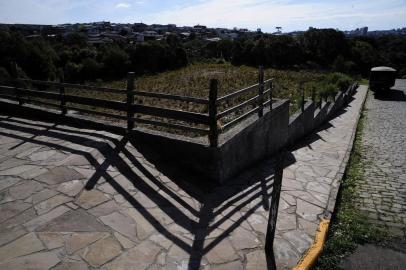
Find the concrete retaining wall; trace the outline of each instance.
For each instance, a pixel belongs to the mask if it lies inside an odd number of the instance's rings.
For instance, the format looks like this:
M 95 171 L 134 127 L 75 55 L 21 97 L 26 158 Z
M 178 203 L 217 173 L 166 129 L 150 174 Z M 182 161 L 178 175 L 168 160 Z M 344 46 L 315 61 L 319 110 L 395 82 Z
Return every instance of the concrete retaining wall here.
M 313 101 L 306 101 L 303 112 L 299 111 L 289 118 L 288 137 L 288 145 L 291 145 L 300 138 L 306 135 L 314 129 L 314 115 L 316 107 Z
M 314 103 L 310 101 L 306 102 L 303 112 L 299 112 L 289 118 L 289 100 L 277 100 L 273 105 L 272 110 L 266 109 L 262 118 L 254 115 L 243 121 L 239 125 L 220 135 L 218 147 L 210 147 L 207 138 L 190 138 L 147 129 L 137 128 L 129 134 L 129 139 L 147 158 L 165 160 L 174 168 L 196 172 L 203 177 L 216 182 L 223 182 L 255 163 L 275 153 L 282 148 L 291 145 L 317 128 L 330 118 L 349 101 L 354 92 L 351 88 L 345 94 L 340 92 L 336 97 L 336 101 L 332 104 L 326 103 L 321 109 L 317 109 Z M 126 134 L 125 128 L 102 123 L 77 115 L 62 116 L 58 111 L 48 110 L 31 105 L 20 106 L 14 102 L 0 99 L 0 110 L 11 115 L 17 115 L 30 118 L 41 118 L 87 128 L 100 129 L 121 134 Z

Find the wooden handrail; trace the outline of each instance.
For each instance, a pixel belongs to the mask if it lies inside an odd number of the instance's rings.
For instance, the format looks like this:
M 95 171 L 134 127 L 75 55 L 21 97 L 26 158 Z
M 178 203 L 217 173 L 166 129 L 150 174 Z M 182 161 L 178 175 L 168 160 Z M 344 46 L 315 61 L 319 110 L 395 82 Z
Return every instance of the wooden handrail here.
M 133 107 L 135 113 L 143 114 L 148 115 L 154 116 L 174 119 L 183 121 L 192 122 L 198 124 L 209 124 L 209 118 L 207 114 L 204 114 L 184 111 L 164 108 L 136 104 Z
M 153 125 L 162 127 L 166 127 L 175 129 L 193 132 L 200 133 L 207 135 L 209 132 L 209 130 L 207 129 L 199 128 L 188 126 L 177 124 L 159 121 L 147 119 L 138 118 L 134 118 L 134 120 L 138 123 L 146 124 L 149 125 Z
M 153 92 L 139 91 L 134 91 L 134 95 L 148 97 L 158 98 L 174 100 L 180 101 L 191 102 L 199 104 L 208 104 L 208 99 L 192 97 L 188 96 L 184 96 L 168 94 L 164 93 Z

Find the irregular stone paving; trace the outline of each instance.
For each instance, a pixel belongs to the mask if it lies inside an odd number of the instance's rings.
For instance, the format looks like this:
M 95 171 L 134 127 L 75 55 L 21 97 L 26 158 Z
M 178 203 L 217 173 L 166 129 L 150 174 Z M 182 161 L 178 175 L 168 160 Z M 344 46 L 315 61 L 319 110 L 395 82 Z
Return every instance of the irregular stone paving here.
M 106 132 L 74 128 L 65 126 L 4 116 L 0 117 L 0 269 L 217 269 L 267 269 L 267 262 L 264 251 L 270 193 L 272 189 L 273 161 L 267 160 L 224 185 L 212 189 L 203 181 L 200 187 L 188 178 L 169 176 L 164 169 L 158 169 L 148 161 L 123 137 Z M 366 87 L 361 87 L 347 110 L 290 154 L 286 161 L 276 234 L 274 246 L 276 262 L 280 270 L 293 267 L 312 242 L 320 219 L 328 215 L 334 206 L 335 196 L 353 138 L 357 117 L 366 93 Z
M 359 202 L 360 209 L 367 213 L 370 219 L 380 225 L 387 226 L 396 236 L 406 236 L 406 80 L 397 80 L 395 87 L 384 95 L 374 95 L 373 91 L 369 95 L 366 104 L 366 114 L 365 125 L 362 138 L 363 153 L 364 175 L 362 182 L 358 184 L 357 189 L 360 194 Z

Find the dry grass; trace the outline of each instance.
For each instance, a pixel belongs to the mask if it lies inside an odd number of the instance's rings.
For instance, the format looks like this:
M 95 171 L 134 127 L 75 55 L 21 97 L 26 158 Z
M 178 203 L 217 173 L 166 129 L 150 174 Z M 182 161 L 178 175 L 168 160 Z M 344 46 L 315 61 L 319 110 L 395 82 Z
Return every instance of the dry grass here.
M 258 77 L 258 68 L 243 66 L 238 67 L 227 63 L 216 64 L 210 63 L 197 63 L 178 70 L 165 72 L 154 75 L 143 76 L 136 78 L 136 90 L 143 91 L 166 93 L 186 96 L 201 97 L 208 98 L 210 78 L 219 80 L 219 97 L 257 83 Z M 291 100 L 291 112 L 296 111 L 299 107 L 301 94 L 299 90 L 299 86 L 300 82 L 304 82 L 317 81 L 323 78 L 324 73 L 309 71 L 297 71 L 265 69 L 265 79 L 274 78 L 274 92 L 273 96 L 276 98 L 286 98 Z M 136 97 L 136 104 L 142 104 L 195 112 L 207 113 L 207 106 L 192 103 L 167 100 L 145 97 Z M 65 93 L 70 94 L 120 101 L 125 101 L 126 97 L 125 93 L 121 94 L 109 93 L 101 93 L 92 91 L 72 89 L 67 89 Z M 89 83 L 97 86 L 124 89 L 126 89 L 126 79 L 117 81 Z M 233 101 L 222 105 L 219 109 L 221 111 L 229 107 L 233 106 L 257 94 L 253 93 L 251 94 L 235 98 Z M 119 114 L 115 111 L 98 108 L 91 106 L 84 106 L 80 105 L 80 108 L 88 109 Z M 235 116 L 245 111 L 240 111 L 228 118 L 222 119 L 222 124 L 229 121 Z M 146 119 L 164 120 L 154 117 L 140 116 Z M 170 132 L 181 134 L 186 134 L 182 131 L 170 130 Z M 166 122 L 179 123 L 179 121 L 165 119 Z M 308 98 L 310 93 L 305 93 Z M 188 135 L 194 136 L 197 134 L 189 134 Z M 159 129 L 168 131 L 169 130 L 158 128 Z M 246 108 L 246 111 L 251 108 Z M 199 125 L 192 125 L 196 127 Z

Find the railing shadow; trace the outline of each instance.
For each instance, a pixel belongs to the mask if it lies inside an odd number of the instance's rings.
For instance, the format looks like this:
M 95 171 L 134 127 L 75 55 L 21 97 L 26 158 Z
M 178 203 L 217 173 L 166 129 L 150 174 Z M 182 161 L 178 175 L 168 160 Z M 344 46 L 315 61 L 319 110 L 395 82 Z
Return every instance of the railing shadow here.
M 1 118 L 0 127 L 6 130 L 18 131 L 17 133 L 0 131 L 0 135 L 15 138 L 23 141 L 20 145 L 26 142 L 42 145 L 85 157 L 96 170 L 94 174 L 87 180 L 86 189 L 93 189 L 102 177 L 120 194 L 161 234 L 190 255 L 188 263 L 188 269 L 199 269 L 203 257 L 220 243 L 261 207 L 268 212 L 273 189 L 275 161 L 268 160 L 234 178 L 230 183 L 207 185 L 205 180 L 189 174 L 181 172 L 163 164 L 156 164 L 158 173 L 168 175 L 169 182 L 163 181 L 145 165 L 135 153 L 136 149 L 132 147 L 127 136 L 117 138 L 96 132 L 88 132 L 57 125 L 50 126 L 12 118 Z M 111 165 L 122 175 L 139 191 L 145 195 L 164 213 L 168 216 L 179 226 L 194 237 L 191 244 L 184 238 L 168 229 L 157 217 L 124 187 L 111 176 L 107 170 Z M 105 161 L 100 163 L 90 152 L 48 141 L 38 140 L 38 136 L 63 140 L 81 146 L 90 147 L 98 151 Z M 200 208 L 191 203 L 180 195 L 180 192 L 198 202 Z M 275 267 L 274 258 L 268 257 L 267 262 L 271 270 Z M 288 155 L 285 167 L 295 161 L 293 155 Z M 172 190 L 171 185 L 176 185 L 181 192 Z M 29 137 L 22 136 L 21 133 L 29 135 Z M 241 208 L 245 210 L 240 213 Z

